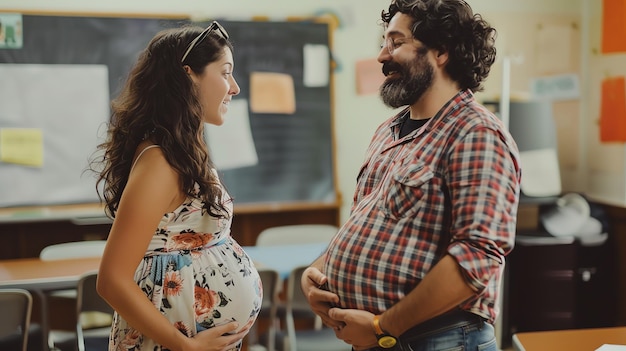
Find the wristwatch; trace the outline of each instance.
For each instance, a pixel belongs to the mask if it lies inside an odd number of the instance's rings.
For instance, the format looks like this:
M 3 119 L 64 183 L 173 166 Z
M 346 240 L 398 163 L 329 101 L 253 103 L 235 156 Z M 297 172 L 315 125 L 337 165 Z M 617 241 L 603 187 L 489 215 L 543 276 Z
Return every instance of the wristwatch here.
M 397 341 L 396 337 L 393 336 L 383 330 L 380 326 L 379 318 L 380 320 L 380 315 L 375 315 L 372 322 L 376 337 L 378 341 L 378 345 L 382 348 L 387 349 L 394 347 L 396 345 Z

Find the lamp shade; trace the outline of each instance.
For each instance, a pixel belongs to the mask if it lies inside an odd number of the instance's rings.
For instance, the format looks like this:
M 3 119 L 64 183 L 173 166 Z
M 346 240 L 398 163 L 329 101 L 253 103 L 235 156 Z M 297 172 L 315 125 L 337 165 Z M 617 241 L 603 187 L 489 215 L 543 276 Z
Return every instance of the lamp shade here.
M 561 184 L 557 148 L 557 138 L 551 102 L 547 101 L 517 101 L 510 103 L 509 114 L 509 130 L 517 144 L 520 151 L 522 172 L 521 187 L 522 194 L 532 197 L 558 196 L 561 192 Z

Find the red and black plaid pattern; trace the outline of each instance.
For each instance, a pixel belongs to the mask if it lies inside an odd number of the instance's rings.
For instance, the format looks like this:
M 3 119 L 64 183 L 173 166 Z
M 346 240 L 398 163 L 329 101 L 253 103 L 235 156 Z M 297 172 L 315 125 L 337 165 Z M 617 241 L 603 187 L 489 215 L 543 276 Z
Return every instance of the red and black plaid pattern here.
M 458 261 L 469 282 L 479 293 L 477 298 L 461 306 L 494 322 L 497 314 L 498 291 L 504 266 L 504 258 L 513 248 L 520 179 L 519 157 L 517 147 L 499 119 L 475 101 L 470 90 L 462 91 L 451 100 L 425 125 L 403 138 L 398 137 L 401 122 L 408 116 L 406 110 L 383 123 L 377 130 L 367 151 L 365 161 L 359 173 L 350 216 L 328 249 L 325 271 L 329 278 L 329 288 L 340 295 L 341 307 L 362 309 L 378 314 L 389 308 L 414 288 L 438 260 L 438 252 L 448 253 Z M 442 244 L 446 246 L 438 251 L 438 244 L 442 235 L 451 239 Z M 450 200 L 451 206 L 446 206 L 446 195 Z

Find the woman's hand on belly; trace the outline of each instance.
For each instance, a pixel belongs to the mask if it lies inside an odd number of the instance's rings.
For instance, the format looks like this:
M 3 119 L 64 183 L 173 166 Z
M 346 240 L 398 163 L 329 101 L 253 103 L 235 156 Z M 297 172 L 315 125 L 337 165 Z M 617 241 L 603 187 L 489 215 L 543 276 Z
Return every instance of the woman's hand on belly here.
M 240 327 L 238 322 L 231 322 L 226 324 L 208 329 L 197 333 L 193 338 L 193 344 L 189 351 L 225 351 L 235 349 L 247 334 L 249 330 L 248 328 L 238 332 L 235 331 Z

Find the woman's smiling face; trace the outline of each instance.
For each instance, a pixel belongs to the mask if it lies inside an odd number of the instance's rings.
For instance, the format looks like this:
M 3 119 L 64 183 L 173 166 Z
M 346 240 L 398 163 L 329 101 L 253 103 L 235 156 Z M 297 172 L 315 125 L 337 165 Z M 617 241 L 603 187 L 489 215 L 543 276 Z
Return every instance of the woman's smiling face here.
M 203 122 L 216 125 L 222 125 L 224 121 L 224 116 L 228 110 L 228 106 L 233 96 L 239 94 L 240 89 L 233 75 L 234 65 L 233 56 L 231 50 L 225 46 L 222 55 L 218 60 L 207 65 L 202 74 L 198 75 L 191 73 L 191 77 L 198 87 L 199 96 L 203 109 L 204 114 Z

